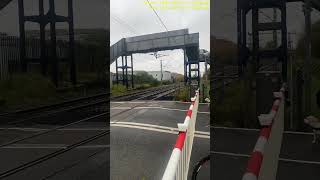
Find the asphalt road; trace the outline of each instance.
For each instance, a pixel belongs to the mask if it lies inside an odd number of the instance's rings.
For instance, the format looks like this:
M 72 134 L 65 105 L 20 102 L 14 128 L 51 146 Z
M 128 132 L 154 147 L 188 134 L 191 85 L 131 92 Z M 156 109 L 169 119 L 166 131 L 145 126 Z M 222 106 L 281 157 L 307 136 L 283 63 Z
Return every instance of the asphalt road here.
M 242 156 L 240 155 L 244 154 L 246 155 L 250 154 L 253 149 L 258 136 L 258 132 L 254 131 L 248 131 L 229 129 L 225 129 L 215 128 L 213 134 L 213 145 L 214 151 L 211 151 L 213 159 L 211 161 L 212 169 L 213 171 L 211 175 L 211 179 L 220 179 L 237 180 L 241 179 L 245 169 L 247 163 L 248 157 Z
M 280 159 L 279 164 L 277 175 L 277 180 L 281 180 L 285 179 L 296 180 L 306 179 L 311 180 L 318 180 L 320 177 L 320 144 L 314 145 L 311 143 L 313 138 L 311 134 L 299 134 L 285 133 L 283 139 L 280 157 L 284 160 Z
M 253 149 L 258 137 L 258 131 L 254 130 L 225 128 L 214 128 L 213 137 L 213 145 L 214 151 L 210 151 L 213 156 L 212 165 L 212 170 L 211 179 L 220 179 L 237 180 L 241 179 L 245 171 L 249 157 Z M 284 133 L 282 144 L 277 173 L 277 180 L 284 180 L 288 179 L 293 180 L 299 180 L 303 179 L 314 180 L 318 180 L 320 176 L 320 145 L 311 145 L 312 137 L 311 133 L 306 133 L 286 132 Z
M 177 138 L 177 131 L 173 129 L 177 127 L 177 123 L 183 123 L 189 103 L 150 101 L 143 102 L 111 102 L 111 120 L 113 124 L 111 126 L 111 153 L 110 157 L 111 175 L 111 179 L 116 180 L 138 180 L 161 179 Z M 207 104 L 200 105 L 196 126 L 196 131 L 202 131 L 196 133 L 192 153 L 190 165 L 189 175 L 190 177 L 194 166 L 200 159 L 209 154 L 209 146 L 210 142 L 209 135 L 209 108 Z M 209 179 L 210 175 L 209 163 L 201 169 L 198 179 Z
M 109 135 L 105 135 L 95 140 L 80 146 L 67 152 L 40 163 L 13 174 L 2 179 L 9 180 L 19 180 L 23 179 L 28 180 L 48 179 L 53 180 L 63 179 L 74 180 L 82 180 L 86 179 L 97 180 L 106 179 L 110 176 L 108 171 L 109 165 Z M 69 145 L 76 143 L 100 133 L 107 129 L 106 123 L 98 122 L 89 122 L 80 124 L 46 134 L 3 147 L 0 147 L 0 157 L 1 161 L 0 166 L 0 174 L 44 156 L 48 154 L 65 148 Z M 31 135 L 49 129 L 53 128 L 53 126 L 47 125 L 35 125 L 31 127 L 0 129 L 0 144 Z

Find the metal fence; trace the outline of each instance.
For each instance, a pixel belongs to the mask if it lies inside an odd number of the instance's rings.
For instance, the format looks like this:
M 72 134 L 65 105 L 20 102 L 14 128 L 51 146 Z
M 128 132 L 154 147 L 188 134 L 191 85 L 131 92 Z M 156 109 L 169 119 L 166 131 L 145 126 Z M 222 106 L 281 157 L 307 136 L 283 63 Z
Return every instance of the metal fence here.
M 197 116 L 199 101 L 199 90 L 196 90 L 196 95 L 190 100 L 192 101 L 187 113 L 184 123 L 179 123 L 178 125 L 179 133 L 176 142 L 175 147 L 173 150 L 162 179 L 163 180 L 186 180 L 188 175 L 189 168 L 189 164 L 192 150 L 194 136 L 196 120 Z
M 11 73 L 19 72 L 20 70 L 21 63 L 20 56 L 20 47 L 19 49 L 20 40 L 19 38 L 14 36 L 0 35 L 0 80 L 3 79 L 7 79 Z M 33 39 L 27 38 L 25 42 L 26 55 L 26 59 L 32 59 L 30 60 L 39 59 L 40 57 L 41 52 L 40 39 Z M 68 43 L 65 41 L 58 41 L 57 44 L 57 57 L 60 58 L 67 58 L 68 54 Z M 48 57 L 49 55 L 49 43 L 46 43 L 46 47 L 47 45 L 45 56 Z
M 258 117 L 261 125 L 260 134 L 250 158 L 249 158 L 246 170 L 241 180 L 263 180 L 276 179 L 276 175 L 278 162 L 282 140 L 282 135 L 284 127 L 284 116 L 285 90 L 283 86 L 279 92 L 274 92 L 274 101 L 271 110 L 269 114 L 262 114 Z
M 0 36 L 0 79 L 7 79 L 8 77 L 10 72 L 14 71 L 14 68 L 12 67 L 16 67 L 19 66 L 20 62 L 19 53 L 19 39 L 15 37 L 11 36 Z

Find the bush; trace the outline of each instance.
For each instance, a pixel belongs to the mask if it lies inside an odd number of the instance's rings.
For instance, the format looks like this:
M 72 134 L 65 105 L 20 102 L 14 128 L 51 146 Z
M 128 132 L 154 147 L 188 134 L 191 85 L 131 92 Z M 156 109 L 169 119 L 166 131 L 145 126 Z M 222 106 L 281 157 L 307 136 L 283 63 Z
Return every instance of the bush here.
M 168 85 L 173 83 L 169 80 L 165 80 L 160 83 L 163 85 Z
M 141 85 L 137 85 L 135 89 L 139 90 L 146 89 L 152 87 L 150 84 L 139 84 Z
M 217 104 L 212 108 L 214 108 L 215 118 L 215 123 L 221 125 L 226 126 L 230 126 L 239 127 L 244 117 L 241 116 L 243 111 L 244 106 L 243 102 L 248 102 L 246 103 L 250 104 L 250 100 L 245 100 L 244 97 L 245 89 L 244 82 L 240 81 L 238 81 L 233 83 L 232 82 L 231 86 L 225 87 L 225 91 L 223 97 L 224 97 L 222 103 L 218 98 L 214 104 Z M 217 97 L 221 97 L 221 96 L 218 92 L 214 95 Z M 249 113 L 254 113 L 252 112 L 246 112 Z M 248 109 L 252 109 L 254 108 L 250 108 Z
M 185 86 L 181 88 L 176 92 L 174 99 L 176 101 L 185 101 L 183 102 L 189 101 L 189 88 L 186 86 Z
M 8 79 L 9 80 L 4 80 L 0 81 L 0 98 L 3 105 L 8 106 L 20 105 L 37 104 L 43 101 L 51 100 L 56 98 L 56 92 L 54 84 L 48 79 L 39 74 L 34 74 L 28 73 L 26 74 L 15 74 Z
M 150 84 L 152 86 L 157 86 L 161 83 L 146 72 L 144 71 L 141 72 L 139 72 L 135 75 L 134 76 L 134 82 L 136 85 L 141 84 Z
M 125 86 L 118 84 L 119 85 L 116 84 L 112 86 L 112 90 L 111 91 L 113 96 L 118 96 L 124 94 L 127 90 Z

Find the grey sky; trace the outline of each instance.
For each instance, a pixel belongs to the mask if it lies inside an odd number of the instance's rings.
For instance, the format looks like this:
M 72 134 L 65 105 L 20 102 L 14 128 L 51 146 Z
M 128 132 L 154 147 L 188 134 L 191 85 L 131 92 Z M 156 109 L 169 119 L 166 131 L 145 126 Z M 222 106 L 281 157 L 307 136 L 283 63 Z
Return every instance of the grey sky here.
M 230 40 L 236 42 L 237 38 L 236 7 L 236 0 L 214 0 L 213 8 L 212 10 L 214 15 L 213 18 L 213 31 L 214 35 L 218 38 L 222 38 Z M 294 32 L 297 34 L 293 39 L 295 42 L 304 30 L 304 16 L 302 10 L 302 3 L 287 3 L 287 24 L 288 32 Z M 272 17 L 272 10 L 270 9 L 263 12 L 265 13 L 258 15 L 261 17 L 260 21 L 264 21 L 266 22 L 271 20 L 266 16 Z M 312 21 L 319 20 L 319 13 L 315 9 L 312 13 Z M 250 17 L 251 12 L 249 12 L 247 16 L 248 27 L 250 26 L 251 16 Z M 278 12 L 278 18 L 280 18 L 280 12 Z M 251 28 L 246 28 L 250 31 Z
M 110 37 L 111 45 L 115 43 L 122 38 L 166 31 L 157 18 L 153 11 L 145 3 L 144 5 L 145 0 L 111 0 L 110 4 L 111 10 L 110 15 L 111 17 L 110 22 L 111 28 Z M 181 10 L 156 10 L 159 15 L 169 30 L 174 30 L 188 28 L 190 33 L 195 33 L 199 32 L 200 38 L 200 48 L 208 50 L 210 49 L 210 43 L 209 39 L 210 33 L 210 10 Z M 164 66 L 164 70 L 166 70 L 183 74 L 183 57 L 182 50 L 175 50 L 173 51 L 169 51 L 159 52 L 159 54 L 164 54 L 169 56 L 162 57 Z M 134 57 L 134 70 L 160 70 L 160 63 L 154 56 L 147 54 L 136 54 Z M 115 66 L 113 63 L 110 68 L 112 72 L 115 72 Z M 124 21 L 124 23 L 119 23 L 116 19 L 120 19 L 120 21 Z M 201 69 L 202 73 L 204 69 L 202 65 Z
M 75 28 L 91 28 L 89 29 L 98 28 L 107 28 L 107 19 L 106 13 L 107 5 L 105 0 L 73 0 L 74 7 L 74 22 Z M 13 0 L 9 5 L 0 11 L 0 32 L 4 32 L 12 35 L 16 35 L 19 33 L 18 24 L 18 0 Z M 39 0 L 30 0 L 24 1 L 25 7 L 25 15 L 31 15 L 38 14 L 38 4 Z M 57 0 L 56 3 L 56 13 L 60 15 L 67 15 L 67 1 Z M 38 29 L 38 25 L 34 23 L 26 23 L 26 29 Z M 63 28 L 67 27 L 65 23 L 57 23 L 57 28 Z M 49 1 L 45 0 L 45 13 L 48 8 L 48 2 Z

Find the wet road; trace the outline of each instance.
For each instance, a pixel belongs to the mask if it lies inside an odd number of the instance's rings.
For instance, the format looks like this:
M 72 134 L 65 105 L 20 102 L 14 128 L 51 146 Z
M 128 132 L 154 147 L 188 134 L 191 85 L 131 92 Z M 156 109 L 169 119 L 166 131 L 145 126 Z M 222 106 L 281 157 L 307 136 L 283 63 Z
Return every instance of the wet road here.
M 112 102 L 111 105 L 111 156 L 111 179 L 117 180 L 124 179 L 131 179 L 135 180 L 148 179 L 161 179 L 174 146 L 177 135 L 177 123 L 183 123 L 189 103 L 150 101 L 144 102 Z M 210 142 L 209 135 L 209 108 L 207 104 L 200 104 L 197 118 L 196 129 L 196 136 L 194 140 L 193 150 L 191 160 L 190 176 L 194 165 L 203 157 L 209 154 L 209 146 Z M 209 163 L 202 170 L 199 174 L 199 179 L 209 179 L 210 174 Z
M 250 155 L 258 137 L 258 131 L 254 130 L 231 128 L 221 128 L 218 127 L 214 129 L 213 138 L 214 151 L 210 151 L 214 158 L 212 162 L 213 168 L 212 179 L 228 179 L 232 180 L 241 179 L 244 173 Z M 285 131 L 284 133 L 277 172 L 277 180 L 284 180 L 288 179 L 293 180 L 302 180 L 300 179 L 317 180 L 320 176 L 320 145 L 311 145 L 312 137 L 312 133 L 302 133 Z

